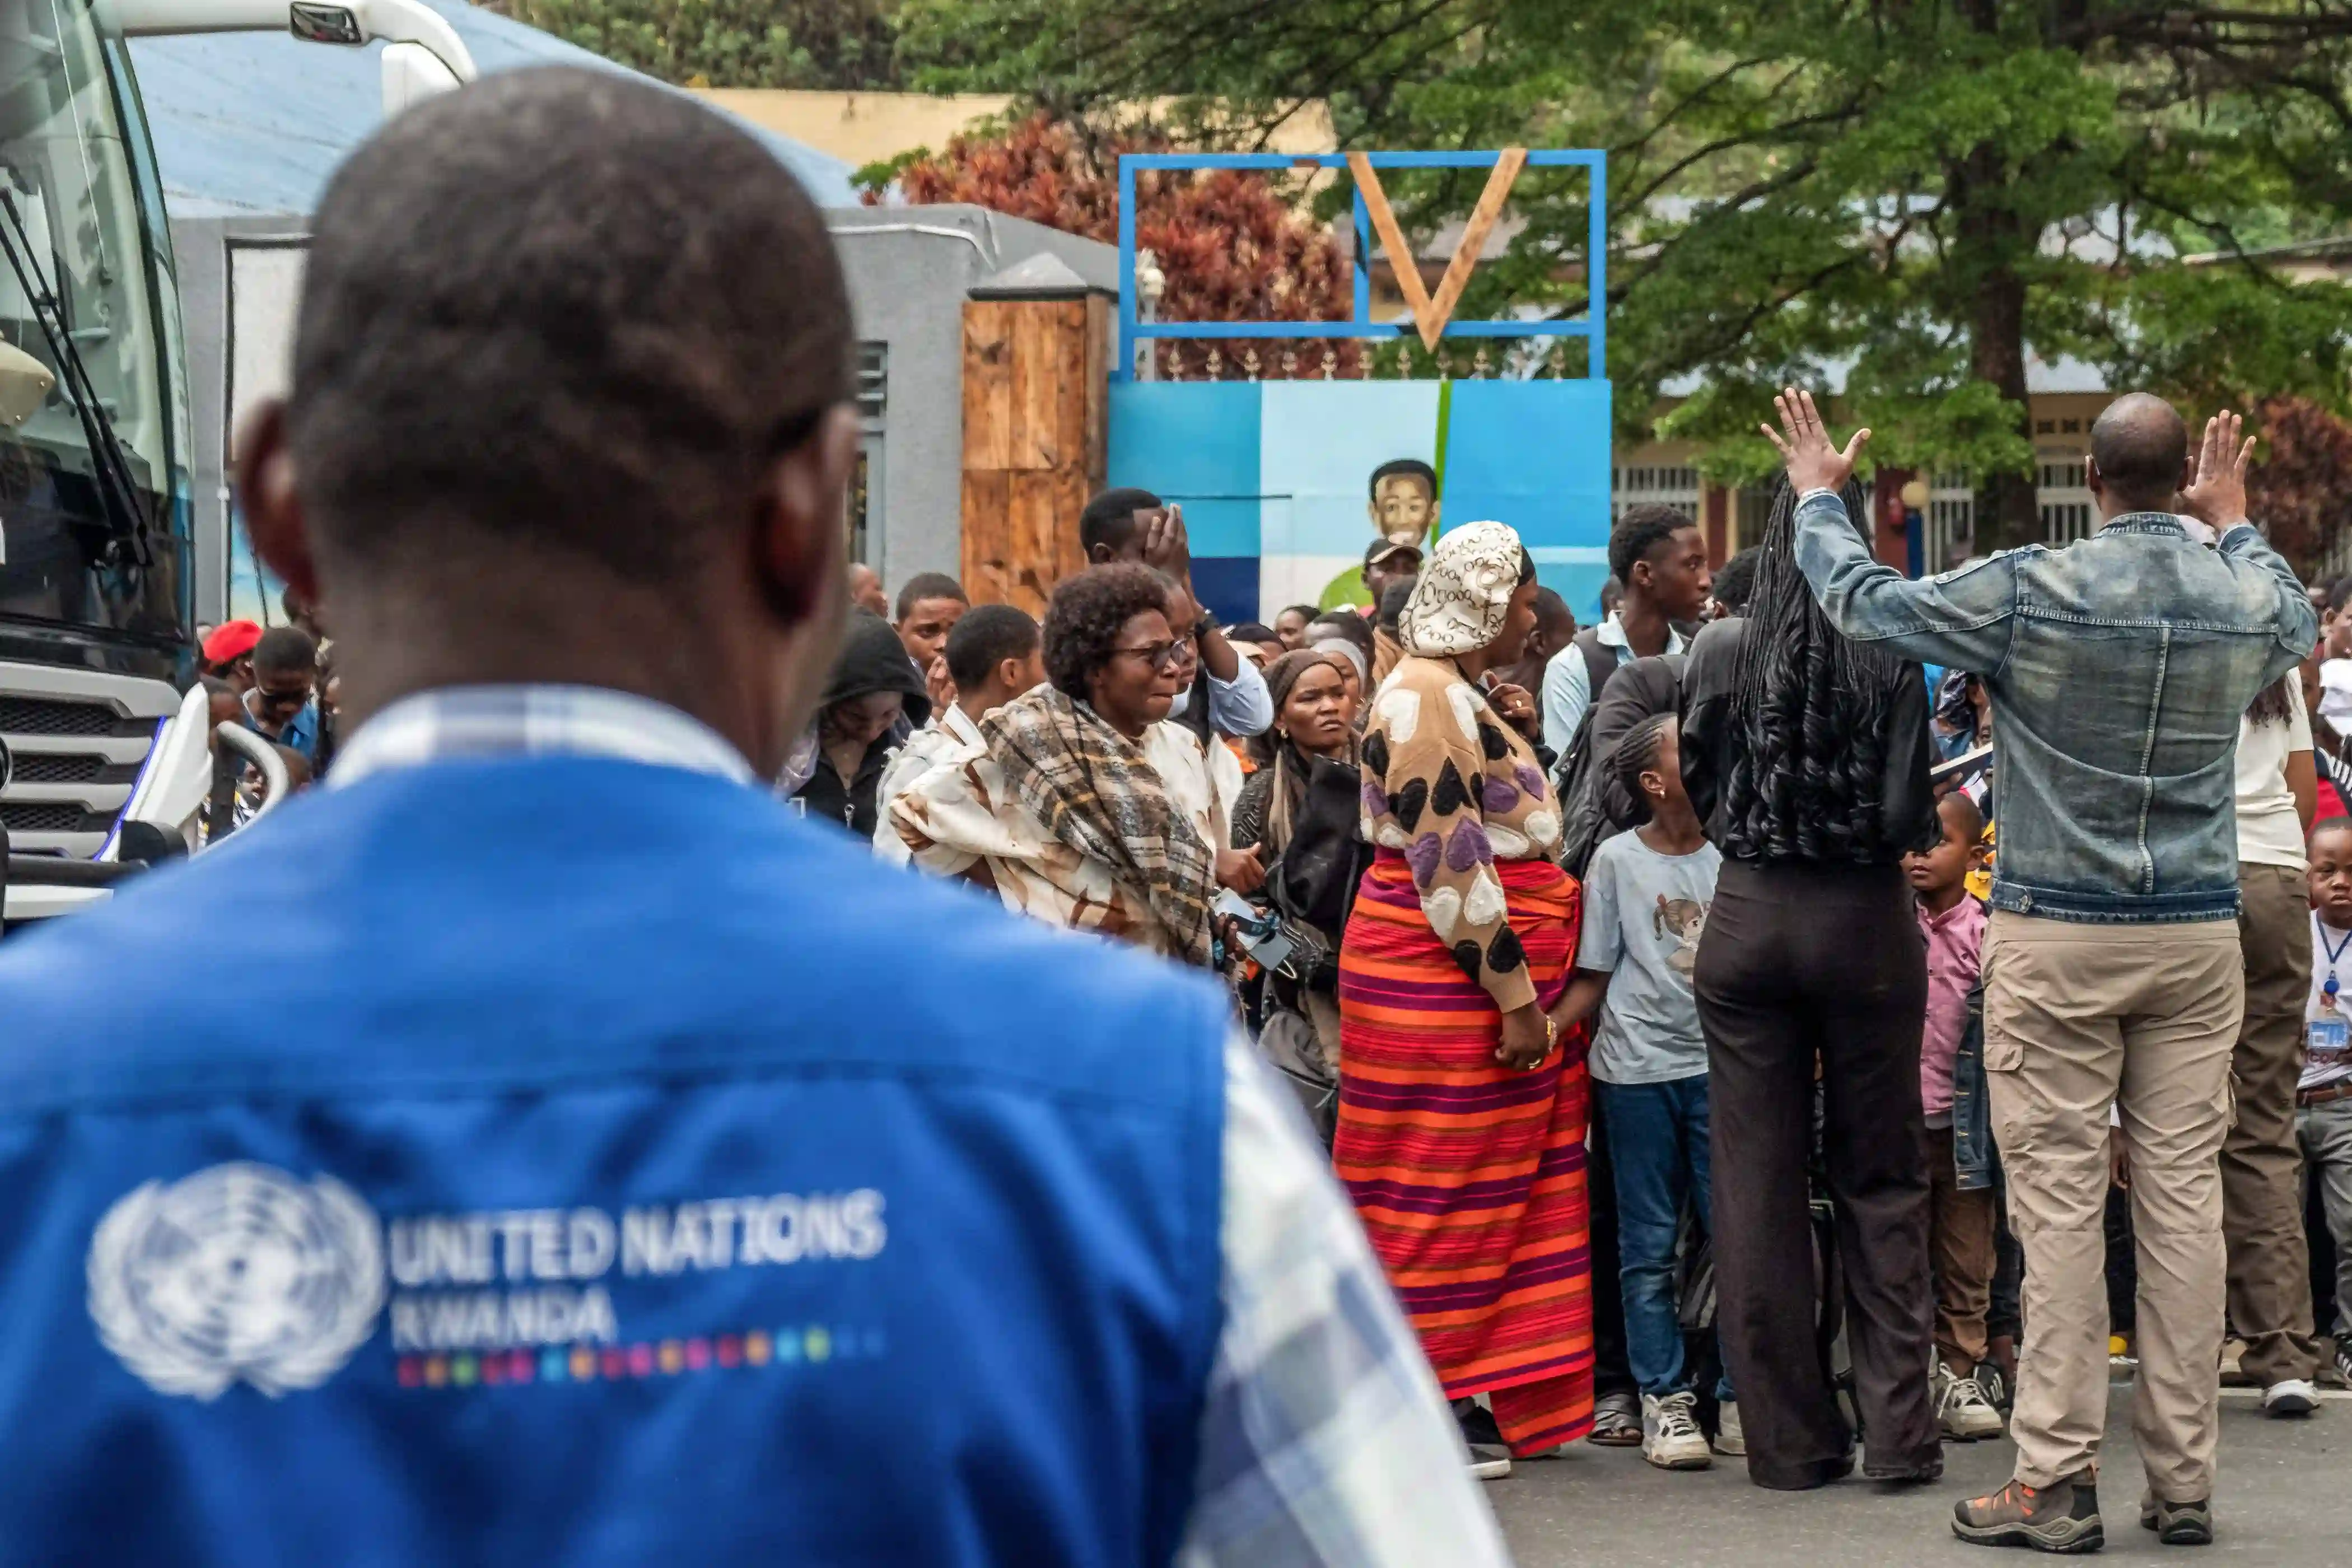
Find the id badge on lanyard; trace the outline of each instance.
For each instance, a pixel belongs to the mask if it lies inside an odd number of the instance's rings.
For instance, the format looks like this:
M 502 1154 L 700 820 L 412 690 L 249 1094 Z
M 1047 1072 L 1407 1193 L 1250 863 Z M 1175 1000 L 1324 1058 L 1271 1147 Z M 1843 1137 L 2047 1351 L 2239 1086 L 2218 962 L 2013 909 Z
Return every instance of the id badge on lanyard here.
M 2308 1021 L 2307 1026 L 2307 1068 L 2333 1068 L 2344 1066 L 2352 1051 L 2347 1051 L 2347 1037 L 2352 1037 L 2352 1027 L 2343 1019 Z

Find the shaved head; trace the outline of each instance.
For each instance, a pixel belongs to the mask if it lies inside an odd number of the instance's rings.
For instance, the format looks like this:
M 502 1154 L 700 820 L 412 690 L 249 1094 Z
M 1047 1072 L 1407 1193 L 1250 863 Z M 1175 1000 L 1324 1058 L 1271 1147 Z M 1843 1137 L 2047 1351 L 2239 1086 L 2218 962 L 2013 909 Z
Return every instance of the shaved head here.
M 342 163 L 316 211 L 296 337 L 288 437 L 322 551 L 362 568 L 346 578 L 441 568 L 456 545 L 565 552 L 635 581 L 673 581 L 744 518 L 770 460 L 805 438 L 822 413 L 849 397 L 852 339 L 845 286 L 820 212 L 794 176 L 741 127 L 688 96 L 614 72 L 554 67 L 499 73 L 396 116 Z
M 2168 402 L 2148 394 L 2129 394 L 2116 400 L 2095 419 L 2090 436 L 2090 458 L 2115 511 L 2168 510 L 2182 481 L 2188 452 L 2188 430 L 2179 414 Z
M 295 336 L 290 393 L 258 404 L 242 423 L 236 457 L 240 503 L 256 554 L 292 589 L 332 616 L 350 724 L 418 689 L 557 680 L 640 694 L 700 718 L 772 777 L 824 689 L 845 610 L 841 509 L 859 437 L 850 399 L 853 334 L 845 285 L 820 211 L 793 174 L 740 125 L 687 95 L 615 72 L 557 68 L 502 72 L 399 113 L 341 164 L 315 212 Z

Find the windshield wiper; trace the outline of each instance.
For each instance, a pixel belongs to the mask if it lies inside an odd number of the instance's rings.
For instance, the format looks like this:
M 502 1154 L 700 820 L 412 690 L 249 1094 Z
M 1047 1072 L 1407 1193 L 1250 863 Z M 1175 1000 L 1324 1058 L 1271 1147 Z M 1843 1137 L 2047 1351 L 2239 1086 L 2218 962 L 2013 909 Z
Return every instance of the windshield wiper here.
M 7 261 L 56 359 L 68 398 L 80 420 L 101 490 L 110 492 L 111 547 L 129 546 L 131 557 L 142 567 L 152 563 L 148 539 L 152 524 L 122 446 L 98 399 L 87 366 L 72 339 L 58 302 L 47 289 L 33 261 L 34 245 L 11 192 L 0 184 L 0 211 L 6 220 L 0 227 L 0 248 L 5 249 Z

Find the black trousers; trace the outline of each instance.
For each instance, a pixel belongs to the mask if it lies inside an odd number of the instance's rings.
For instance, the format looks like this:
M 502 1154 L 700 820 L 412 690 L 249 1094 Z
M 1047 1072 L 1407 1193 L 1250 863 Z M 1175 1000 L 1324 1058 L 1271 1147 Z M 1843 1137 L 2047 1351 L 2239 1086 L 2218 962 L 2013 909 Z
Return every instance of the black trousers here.
M 1639 1390 L 1630 1368 L 1621 1287 L 1619 1232 L 1612 1162 L 1600 1115 L 1591 1117 L 1587 1157 L 1588 1220 L 1594 1349 L 1593 1392 L 1596 1400 L 1613 1394 L 1635 1394 Z
M 1719 1340 L 1737 1389 L 1752 1480 L 1785 1490 L 1818 1486 L 1847 1472 L 1852 1439 L 1837 1405 L 1817 1327 L 1806 1175 L 1817 1056 L 1822 1076 L 1823 1164 L 1832 1194 L 1866 1475 L 1896 1479 L 1940 1473 L 1940 1437 L 1928 1396 L 1933 1303 L 1927 1249 L 1930 1192 L 1918 1075 L 1926 988 L 1924 949 L 1910 893 L 1897 868 L 1724 862 L 1696 959 L 1696 989 L 1709 1055 Z

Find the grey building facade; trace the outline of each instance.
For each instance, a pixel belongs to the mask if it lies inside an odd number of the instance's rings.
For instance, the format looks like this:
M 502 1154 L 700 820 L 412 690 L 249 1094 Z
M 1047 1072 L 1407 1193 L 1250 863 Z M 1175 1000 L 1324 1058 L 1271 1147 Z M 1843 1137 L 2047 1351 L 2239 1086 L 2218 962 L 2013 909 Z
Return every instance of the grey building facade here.
M 828 208 L 826 216 L 849 285 L 858 339 L 858 403 L 866 437 L 845 523 L 853 552 L 880 571 L 891 591 L 919 571 L 959 573 L 961 549 L 962 310 L 970 289 L 993 275 L 1041 254 L 1052 254 L 1093 288 L 1117 292 L 1116 248 L 968 205 Z M 257 401 L 285 389 L 308 226 L 307 214 L 178 217 L 172 225 L 189 361 L 198 619 L 213 623 L 236 614 L 274 621 L 279 611 L 233 520 L 229 456 L 237 419 Z

